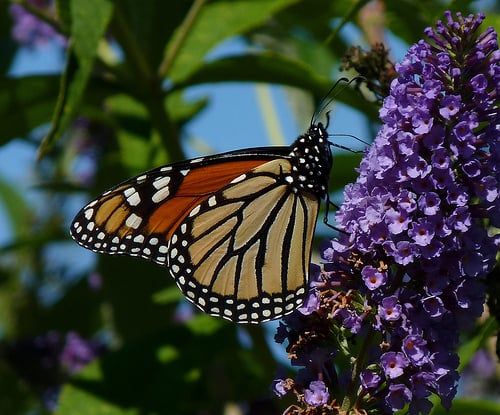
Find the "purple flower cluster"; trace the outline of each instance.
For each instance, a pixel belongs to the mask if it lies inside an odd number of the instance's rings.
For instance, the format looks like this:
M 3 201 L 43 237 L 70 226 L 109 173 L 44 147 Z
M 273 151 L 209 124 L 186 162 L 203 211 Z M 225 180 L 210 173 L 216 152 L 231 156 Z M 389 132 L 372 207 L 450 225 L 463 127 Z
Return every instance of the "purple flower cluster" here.
M 3 352 L 6 360 L 19 374 L 39 395 L 46 408 L 51 411 L 55 411 L 60 389 L 63 383 L 68 379 L 69 375 L 77 373 L 104 351 L 103 345 L 99 341 L 82 339 L 76 332 L 68 332 L 65 336 L 58 332 L 52 331 L 47 334 L 10 342 L 4 345 Z
M 293 316 L 279 329 L 288 336 L 288 350 L 307 354 L 323 335 L 322 344 L 329 334 L 318 334 L 319 327 L 326 326 L 338 350 L 344 351 L 350 335 L 357 334 L 366 356 L 351 354 L 357 363 L 336 376 L 330 386 L 341 387 L 343 383 L 347 392 L 357 391 L 354 396 L 347 396 L 348 402 L 356 402 L 356 409 L 377 409 L 383 413 L 391 413 L 408 405 L 410 414 L 428 414 L 432 407 L 429 396 L 435 393 L 447 409 L 456 393 L 458 358 L 454 351 L 457 346 L 459 331 L 469 328 L 482 313 L 485 296 L 483 280 L 494 266 L 500 239 L 488 233 L 488 227 L 500 227 L 500 139 L 500 115 L 498 109 L 500 86 L 500 53 L 495 32 L 492 27 L 479 34 L 478 29 L 484 19 L 482 15 L 465 17 L 446 13 L 446 20 L 426 30 L 427 39 L 412 46 L 403 61 L 395 67 L 399 77 L 393 81 L 380 113 L 383 125 L 373 145 L 362 160 L 357 181 L 345 188 L 345 200 L 335 216 L 342 232 L 338 240 L 331 241 L 323 249 L 323 258 L 331 263 L 322 276 L 324 286 L 319 289 L 317 281 L 311 296 L 317 310 L 306 307 L 309 318 Z M 305 328 L 316 335 L 308 343 Z M 309 391 L 318 377 L 311 376 L 305 380 L 310 382 Z M 298 378 L 289 389 L 300 390 Z
M 10 8 L 10 13 L 14 22 L 12 30 L 12 38 L 21 45 L 31 48 L 35 48 L 46 44 L 50 41 L 54 39 L 62 45 L 66 43 L 65 38 L 58 33 L 53 27 L 28 11 L 19 4 L 12 4 Z M 48 16 L 53 16 L 54 4 L 53 0 L 27 0 L 34 7 L 35 7 Z

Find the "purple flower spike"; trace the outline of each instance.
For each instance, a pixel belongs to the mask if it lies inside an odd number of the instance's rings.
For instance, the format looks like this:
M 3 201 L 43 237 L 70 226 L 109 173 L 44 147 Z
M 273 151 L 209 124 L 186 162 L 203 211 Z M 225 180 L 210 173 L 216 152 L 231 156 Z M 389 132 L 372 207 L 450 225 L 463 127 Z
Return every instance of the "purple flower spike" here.
M 428 415 L 432 409 L 431 395 L 436 395 L 447 410 L 457 392 L 458 358 L 456 351 L 461 331 L 467 330 L 482 313 L 485 300 L 485 279 L 493 269 L 500 244 L 500 239 L 490 228 L 500 226 L 500 116 L 499 110 L 500 58 L 496 34 L 491 27 L 478 34 L 484 15 L 464 16 L 447 12 L 444 19 L 425 31 L 427 38 L 411 46 L 404 60 L 395 66 L 398 76 L 394 81 L 379 113 L 383 124 L 374 142 L 361 161 L 358 179 L 344 189 L 344 202 L 336 213 L 337 227 L 342 230 L 338 238 L 323 245 L 322 256 L 326 261 L 323 284 L 315 287 L 317 297 L 312 303 L 321 302 L 321 309 L 295 319 L 287 319 L 287 326 L 280 328 L 281 337 L 288 339 L 288 350 L 291 355 L 301 355 L 303 366 L 296 391 L 302 392 L 307 405 L 298 400 L 302 408 L 326 403 L 322 393 L 335 390 L 335 398 L 358 390 L 358 396 L 349 395 L 347 401 L 356 402 L 356 407 L 344 413 L 391 413 L 406 407 L 409 415 Z M 332 357 L 313 364 L 314 356 L 333 346 Z M 344 360 L 337 367 L 335 361 L 341 354 Z M 313 387 L 318 377 L 326 380 Z M 337 368 L 348 366 L 342 373 Z

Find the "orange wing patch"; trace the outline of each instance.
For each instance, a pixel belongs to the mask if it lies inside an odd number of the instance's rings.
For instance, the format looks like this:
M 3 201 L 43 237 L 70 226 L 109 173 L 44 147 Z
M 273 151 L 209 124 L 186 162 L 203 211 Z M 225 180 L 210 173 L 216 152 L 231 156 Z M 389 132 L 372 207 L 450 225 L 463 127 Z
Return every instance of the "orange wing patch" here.
M 225 186 L 237 177 L 269 161 L 270 160 L 246 160 L 244 161 L 232 161 L 206 166 L 202 168 L 190 170 L 175 193 L 172 198 L 168 198 L 160 205 L 156 209 L 149 218 L 146 227 L 148 233 L 165 233 L 168 241 L 176 229 L 181 224 L 192 209 L 205 200 L 212 194 Z

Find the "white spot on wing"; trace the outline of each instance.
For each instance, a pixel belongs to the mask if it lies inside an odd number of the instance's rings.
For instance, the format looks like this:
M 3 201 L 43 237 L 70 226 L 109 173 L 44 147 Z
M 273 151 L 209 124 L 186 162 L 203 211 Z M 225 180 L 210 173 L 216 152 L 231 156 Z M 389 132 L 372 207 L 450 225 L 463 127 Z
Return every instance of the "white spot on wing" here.
M 136 213 L 131 213 L 128 218 L 127 218 L 125 223 L 127 226 L 132 228 L 135 229 L 139 228 L 139 227 L 142 222 L 142 218 L 135 214 Z
M 200 205 L 198 205 L 194 208 L 193 208 L 189 214 L 189 218 L 190 217 L 194 216 L 199 213 L 200 209 Z
M 232 180 L 230 183 L 232 183 L 232 184 L 240 182 L 246 178 L 246 174 L 243 174 L 239 176 Z
M 135 193 L 136 193 L 136 189 L 134 187 L 130 187 L 126 189 L 125 189 L 123 193 L 124 193 L 125 197 L 128 197 Z
M 164 187 L 153 194 L 152 199 L 153 202 L 158 203 L 162 201 L 168 197 L 170 193 L 169 189 L 168 187 Z
M 141 199 L 138 193 L 136 192 L 127 197 L 127 202 L 132 206 L 137 206 L 141 201 Z
M 158 190 L 159 190 L 165 187 L 169 184 L 170 180 L 170 176 L 165 176 L 158 179 L 153 182 L 153 186 Z

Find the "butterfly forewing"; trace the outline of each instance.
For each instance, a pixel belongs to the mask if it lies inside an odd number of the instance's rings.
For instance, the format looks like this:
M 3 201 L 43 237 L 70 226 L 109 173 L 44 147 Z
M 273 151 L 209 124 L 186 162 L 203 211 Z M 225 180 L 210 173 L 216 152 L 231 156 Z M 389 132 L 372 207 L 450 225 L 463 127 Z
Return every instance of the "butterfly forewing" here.
M 267 162 L 271 156 L 256 154 L 252 158 L 248 155 L 229 159 L 222 155 L 159 168 L 143 174 L 127 181 L 106 192 L 99 198 L 91 202 L 78 213 L 71 226 L 71 236 L 81 245 L 96 252 L 102 253 L 138 256 L 149 259 L 161 264 L 165 264 L 167 247 L 173 232 L 193 208 L 230 181 L 254 167 Z

